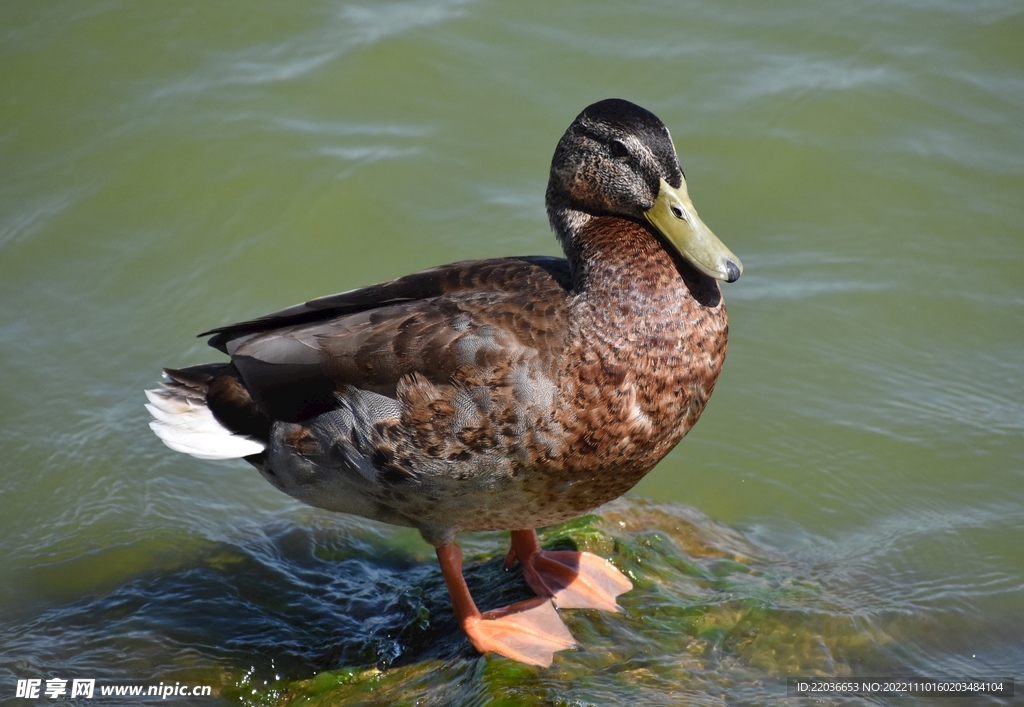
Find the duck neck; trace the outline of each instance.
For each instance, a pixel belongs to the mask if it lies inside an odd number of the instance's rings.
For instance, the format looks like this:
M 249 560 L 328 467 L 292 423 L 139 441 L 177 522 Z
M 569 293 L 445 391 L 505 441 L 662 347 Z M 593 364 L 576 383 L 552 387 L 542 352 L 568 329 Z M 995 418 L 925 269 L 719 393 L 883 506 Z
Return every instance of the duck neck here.
M 630 293 L 635 293 L 645 300 L 651 289 L 677 289 L 682 283 L 676 262 L 646 226 L 630 220 L 605 216 L 596 216 L 569 209 L 559 213 L 556 232 L 570 263 L 573 280 L 573 290 L 588 299 L 609 296 L 616 302 L 626 304 L 631 298 Z
M 580 235 L 596 217 L 582 211 L 566 207 L 553 208 L 549 202 L 548 211 L 549 221 L 557 239 L 572 266 L 575 273 L 577 259 L 573 256 L 577 253 Z

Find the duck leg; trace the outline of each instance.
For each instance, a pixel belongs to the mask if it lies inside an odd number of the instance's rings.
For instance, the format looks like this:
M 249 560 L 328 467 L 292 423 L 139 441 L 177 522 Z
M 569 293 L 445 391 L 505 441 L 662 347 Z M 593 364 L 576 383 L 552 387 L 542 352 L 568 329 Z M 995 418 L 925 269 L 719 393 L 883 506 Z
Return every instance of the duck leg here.
M 545 667 L 551 664 L 555 652 L 570 648 L 576 644 L 548 597 L 540 597 L 483 613 L 479 611 L 469 591 L 462 573 L 462 550 L 453 543 L 437 547 L 436 551 L 451 598 L 456 617 L 475 648 L 481 653 L 493 652 L 520 662 Z
M 505 568 L 510 570 L 517 558 L 523 568 L 524 576 L 529 586 L 541 597 L 552 597 L 557 608 L 589 608 L 613 611 L 621 611 L 615 600 L 617 596 L 633 588 L 632 582 L 607 560 L 589 552 L 561 551 L 541 551 L 535 529 L 511 531 L 511 548 L 505 560 Z

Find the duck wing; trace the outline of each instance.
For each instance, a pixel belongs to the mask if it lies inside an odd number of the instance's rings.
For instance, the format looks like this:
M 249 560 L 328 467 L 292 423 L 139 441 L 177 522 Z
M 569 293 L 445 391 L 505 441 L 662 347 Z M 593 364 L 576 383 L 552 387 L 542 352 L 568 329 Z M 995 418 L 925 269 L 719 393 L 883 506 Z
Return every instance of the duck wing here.
M 505 363 L 529 359 L 533 366 L 550 367 L 560 348 L 571 281 L 568 263 L 562 258 L 530 257 L 461 262 L 427 270 L 383 283 L 313 300 L 256 319 L 211 330 L 210 344 L 230 355 L 251 396 L 271 419 L 298 422 L 337 407 L 337 394 L 351 387 L 394 398 L 401 380 L 411 375 L 437 385 L 449 385 L 458 377 L 483 385 Z
M 524 257 L 464 261 L 425 270 L 385 282 L 317 298 L 250 320 L 211 329 L 200 333 L 199 337 L 212 335 L 208 344 L 228 354 L 228 343 L 242 335 L 269 331 L 283 327 L 326 320 L 345 315 L 445 295 L 486 290 L 525 291 L 544 289 L 548 284 L 544 280 L 554 280 L 564 291 L 572 287 L 568 262 L 563 258 L 544 256 L 522 256 Z

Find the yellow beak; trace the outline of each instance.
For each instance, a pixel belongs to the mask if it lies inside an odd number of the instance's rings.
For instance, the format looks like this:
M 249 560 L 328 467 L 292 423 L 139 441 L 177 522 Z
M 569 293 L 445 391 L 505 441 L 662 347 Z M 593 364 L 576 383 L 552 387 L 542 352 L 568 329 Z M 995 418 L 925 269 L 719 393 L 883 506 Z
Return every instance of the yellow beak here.
M 713 278 L 733 282 L 739 278 L 743 270 L 741 262 L 715 235 L 700 219 L 689 197 L 685 179 L 678 190 L 662 179 L 660 185 L 660 190 L 653 207 L 644 213 L 646 218 L 678 251 L 681 255 L 699 271 Z

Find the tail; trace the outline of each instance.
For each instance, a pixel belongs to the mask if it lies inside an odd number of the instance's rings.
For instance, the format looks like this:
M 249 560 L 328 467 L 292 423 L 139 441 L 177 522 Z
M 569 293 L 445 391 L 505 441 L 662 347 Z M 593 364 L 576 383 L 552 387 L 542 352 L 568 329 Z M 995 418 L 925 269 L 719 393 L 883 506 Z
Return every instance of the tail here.
M 206 366 L 197 366 L 181 370 L 165 369 L 160 388 L 145 391 L 149 403 L 145 406 L 155 419 L 150 422 L 151 429 L 171 449 L 203 459 L 225 459 L 246 457 L 264 452 L 265 444 L 249 436 L 234 433 L 218 421 L 207 405 L 207 394 L 216 374 L 226 368 L 226 364 L 211 364 Z

